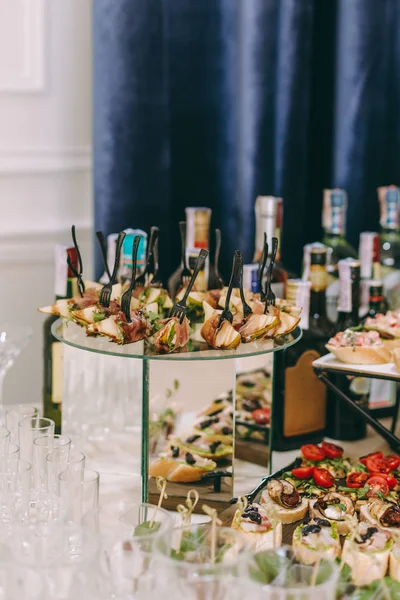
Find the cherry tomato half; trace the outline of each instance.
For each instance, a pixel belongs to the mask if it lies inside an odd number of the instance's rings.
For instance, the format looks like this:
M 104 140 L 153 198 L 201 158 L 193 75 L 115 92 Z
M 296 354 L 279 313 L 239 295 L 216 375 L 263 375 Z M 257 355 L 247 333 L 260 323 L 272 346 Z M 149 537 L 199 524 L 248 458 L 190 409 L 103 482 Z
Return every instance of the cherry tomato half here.
M 393 454 L 385 457 L 385 461 L 386 460 L 389 462 L 391 470 L 396 470 L 400 464 L 400 456 Z
M 332 486 L 334 483 L 334 477 L 327 469 L 315 467 L 313 474 L 313 478 L 315 482 L 318 486 L 327 488 Z
M 306 466 L 304 467 L 299 467 L 292 470 L 292 475 L 298 479 L 299 479 L 303 480 L 308 479 L 313 475 L 314 467 L 312 466 Z
M 383 456 L 383 452 L 379 452 L 374 452 L 364 456 L 359 459 L 359 463 L 360 462 L 365 465 L 366 465 L 366 461 L 370 458 L 382 458 Z
M 308 444 L 301 447 L 301 451 L 303 455 L 306 460 L 315 461 L 320 461 L 324 459 L 326 455 L 325 450 L 321 447 L 317 445 L 313 444 Z
M 379 492 L 385 496 L 387 496 L 389 489 L 388 483 L 386 482 L 384 478 L 379 475 L 377 476 L 373 476 L 368 479 L 366 483 L 370 488 L 366 495 L 369 497 L 376 496 Z
M 375 473 L 370 473 L 371 478 L 372 477 L 379 477 L 385 480 L 390 490 L 394 488 L 398 483 L 398 481 L 393 475 L 389 474 L 385 474 L 377 472 Z
M 390 472 L 391 468 L 390 467 L 390 463 L 383 458 L 376 458 L 372 457 L 374 458 L 368 458 L 366 462 L 366 466 L 369 472 L 372 473 L 379 472 L 377 473 L 382 473 L 386 474 Z
M 344 451 L 343 448 L 335 444 L 327 442 L 322 442 L 321 446 L 324 450 L 327 458 L 333 459 L 338 458 L 342 456 Z
M 346 486 L 350 488 L 360 488 L 364 486 L 369 477 L 369 474 L 365 473 L 357 472 L 352 472 L 347 475 L 346 480 Z
M 261 408 L 253 411 L 251 414 L 252 417 L 257 424 L 262 425 L 268 424 L 270 423 L 271 413 L 271 409 L 269 408 Z

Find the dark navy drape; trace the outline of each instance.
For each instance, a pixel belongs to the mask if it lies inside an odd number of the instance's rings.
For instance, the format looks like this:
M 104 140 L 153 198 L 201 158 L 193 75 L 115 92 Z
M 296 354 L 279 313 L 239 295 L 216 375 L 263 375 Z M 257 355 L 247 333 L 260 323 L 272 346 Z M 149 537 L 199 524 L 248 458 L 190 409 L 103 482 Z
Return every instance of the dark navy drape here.
M 378 223 L 377 185 L 399 183 L 400 139 L 400 0 L 97 0 L 93 3 L 94 19 L 94 179 L 96 228 L 108 233 L 127 227 L 161 226 L 162 268 L 166 277 L 179 263 L 179 237 L 177 221 L 184 216 L 184 206 L 210 206 L 213 210 L 213 224 L 221 227 L 224 241 L 222 256 L 223 268 L 228 271 L 234 248 L 243 249 L 247 262 L 251 259 L 254 241 L 253 201 L 258 194 L 280 195 L 284 198 L 283 257 L 288 269 L 299 271 L 303 244 L 321 237 L 322 187 L 343 186 L 349 194 L 348 239 L 357 246 L 360 230 L 376 230 Z

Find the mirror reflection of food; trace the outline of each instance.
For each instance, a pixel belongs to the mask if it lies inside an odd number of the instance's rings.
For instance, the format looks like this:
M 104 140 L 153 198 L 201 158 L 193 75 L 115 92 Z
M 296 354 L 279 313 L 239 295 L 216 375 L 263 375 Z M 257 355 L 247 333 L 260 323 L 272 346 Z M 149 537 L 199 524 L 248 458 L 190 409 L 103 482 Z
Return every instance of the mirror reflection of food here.
M 203 475 L 215 469 L 216 463 L 212 460 L 200 457 L 199 455 L 192 453 L 178 446 L 171 445 L 167 451 L 160 453 L 159 457 L 151 462 L 149 469 L 149 473 L 150 477 L 154 477 L 161 476 L 171 482 L 194 482 L 199 481 Z

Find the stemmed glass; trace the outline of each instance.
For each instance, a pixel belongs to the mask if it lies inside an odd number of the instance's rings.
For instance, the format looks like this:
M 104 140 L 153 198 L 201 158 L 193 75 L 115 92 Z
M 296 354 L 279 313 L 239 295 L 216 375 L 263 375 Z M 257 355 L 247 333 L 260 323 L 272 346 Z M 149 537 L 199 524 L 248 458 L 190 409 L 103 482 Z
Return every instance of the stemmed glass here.
M 15 360 L 20 353 L 29 342 L 32 336 L 33 331 L 30 327 L 6 323 L 0 323 L 0 405 L 3 405 L 2 395 L 4 378 L 6 373 L 13 364 Z

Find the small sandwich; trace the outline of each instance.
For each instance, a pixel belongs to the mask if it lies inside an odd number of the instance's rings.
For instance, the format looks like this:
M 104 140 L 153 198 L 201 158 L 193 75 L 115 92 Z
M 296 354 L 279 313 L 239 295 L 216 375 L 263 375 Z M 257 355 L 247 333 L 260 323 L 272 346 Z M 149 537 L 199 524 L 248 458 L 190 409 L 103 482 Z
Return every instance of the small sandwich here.
M 121 311 L 120 303 L 115 300 L 111 300 L 108 307 L 104 307 L 98 303 L 82 309 L 77 309 L 71 310 L 70 314 L 74 321 L 85 327 L 91 324 L 95 324 L 117 314 Z
M 172 443 L 179 446 L 187 451 L 196 453 L 200 457 L 214 460 L 217 463 L 232 457 L 232 446 L 223 444 L 221 441 L 211 441 L 206 436 L 198 434 L 193 434 L 183 440 L 175 439 Z
M 220 415 L 199 419 L 194 424 L 194 433 L 207 436 L 209 441 L 219 441 L 227 445 L 232 445 L 233 441 L 233 422 L 231 412 Z
M 322 559 L 333 560 L 340 555 L 341 549 L 339 537 L 337 530 L 336 524 L 324 519 L 314 518 L 307 524 L 299 525 L 294 531 L 292 544 L 298 561 L 307 565 L 312 565 L 318 562 Z
M 400 505 L 389 502 L 386 502 L 377 498 L 375 498 L 360 508 L 360 519 L 383 530 L 395 535 L 400 533 Z
M 200 331 L 202 337 L 213 349 L 234 349 L 241 343 L 241 336 L 229 321 L 225 320 L 220 324 L 221 315 L 216 312 L 207 320 L 206 320 Z
M 51 305 L 37 309 L 44 314 L 52 314 L 69 319 L 73 318 L 71 312 L 76 310 L 80 310 L 97 305 L 99 298 L 99 290 L 92 287 L 84 289 L 83 296 L 77 294 L 71 298 L 58 300 L 52 305 Z
M 132 343 L 145 339 L 149 331 L 149 323 L 145 315 L 141 310 L 131 312 L 131 322 L 127 321 L 125 314 L 121 311 L 117 314 L 95 323 L 89 324 L 86 330 L 87 335 L 102 335 L 110 338 L 114 342 L 121 345 Z
M 232 395 L 228 394 L 222 394 L 213 400 L 211 404 L 201 411 L 197 416 L 199 417 L 208 416 L 212 417 L 218 415 L 226 409 L 230 408 L 232 411 Z
M 244 512 L 237 510 L 232 523 L 232 528 L 240 532 L 245 537 L 253 551 L 267 550 L 276 548 L 280 546 L 282 542 L 282 522 L 268 517 L 266 508 L 258 504 L 252 504 L 247 506 Z
M 326 349 L 333 354 L 340 361 L 349 364 L 385 364 L 391 361 L 391 356 L 389 350 L 385 348 L 377 331 L 357 332 L 347 328 L 344 332 L 339 332 L 327 342 Z
M 389 311 L 385 314 L 377 314 L 373 317 L 368 317 L 364 324 L 364 330 L 377 331 L 382 339 L 384 346 L 389 350 L 393 350 L 400 347 L 400 313 Z
M 398 540 L 393 545 L 390 555 L 389 564 L 389 571 L 390 577 L 399 582 L 400 582 L 400 544 Z
M 355 519 L 355 506 L 351 498 L 341 493 L 335 492 L 328 492 L 328 493 L 318 498 L 310 503 L 310 517 L 315 519 L 316 518 L 326 519 L 336 524 L 339 535 L 347 535 L 350 531 L 350 526 L 349 521 Z
M 171 445 L 167 452 L 160 453 L 158 458 L 151 462 L 149 466 L 149 473 L 150 477 L 162 476 L 168 481 L 181 483 L 200 481 L 202 476 L 216 468 L 216 463 L 212 460 L 200 457 L 199 455 L 191 453 L 178 446 Z
M 360 522 L 357 527 L 356 535 L 353 534 L 345 540 L 342 553 L 342 560 L 351 567 L 353 583 L 358 586 L 365 586 L 384 577 L 388 568 L 389 558 L 393 543 L 388 532 L 385 532 L 364 522 Z
M 244 323 L 241 324 L 238 330 L 241 336 L 242 342 L 247 343 L 265 337 L 269 331 L 278 327 L 279 323 L 278 317 L 270 314 L 256 314 L 252 313 L 247 318 Z
M 283 524 L 290 524 L 305 518 L 308 511 L 308 499 L 301 498 L 295 487 L 289 482 L 283 479 L 273 479 L 268 484 L 266 490 L 263 491 L 261 498 L 261 504 L 274 512 Z
M 160 353 L 171 353 L 181 348 L 185 347 L 190 337 L 189 320 L 185 317 L 181 323 L 179 318 L 175 317 L 171 317 L 160 321 L 161 327 L 154 335 L 153 344 L 155 350 Z

